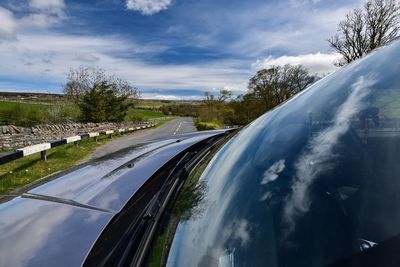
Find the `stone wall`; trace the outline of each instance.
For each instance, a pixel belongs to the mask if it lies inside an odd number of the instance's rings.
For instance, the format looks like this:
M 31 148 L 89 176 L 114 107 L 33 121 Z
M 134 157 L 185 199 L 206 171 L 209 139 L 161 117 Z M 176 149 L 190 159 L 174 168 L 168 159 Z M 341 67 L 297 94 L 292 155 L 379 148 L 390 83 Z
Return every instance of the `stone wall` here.
M 126 128 L 135 127 L 141 125 L 147 124 L 150 122 L 143 122 L 139 123 L 73 123 L 53 125 L 40 125 L 33 127 L 19 127 L 11 125 L 4 126 L 0 126 L 0 150 L 7 150 L 13 148 L 20 148 L 31 145 L 58 140 L 64 138 L 89 132 L 97 132 L 105 130 L 117 130 L 121 128 Z

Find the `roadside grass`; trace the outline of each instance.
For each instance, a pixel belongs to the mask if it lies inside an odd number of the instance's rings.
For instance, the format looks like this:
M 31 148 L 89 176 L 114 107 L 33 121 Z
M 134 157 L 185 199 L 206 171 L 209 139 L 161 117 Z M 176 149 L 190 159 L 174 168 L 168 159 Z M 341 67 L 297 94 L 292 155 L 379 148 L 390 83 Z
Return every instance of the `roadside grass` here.
M 111 139 L 108 137 L 104 136 L 97 139 L 97 141 L 93 139 L 82 140 L 74 144 L 69 144 L 47 150 L 47 161 L 42 161 L 40 157 L 40 152 L 2 165 L 0 165 L 0 194 L 10 193 L 12 191 L 17 188 L 30 183 L 41 178 L 56 172 L 68 169 L 87 156 L 95 150 L 95 148 L 104 144 Z
M 160 120 L 156 120 L 156 126 L 153 128 L 157 128 L 177 118 L 178 117 L 173 116 L 175 117 L 164 117 L 164 118 Z

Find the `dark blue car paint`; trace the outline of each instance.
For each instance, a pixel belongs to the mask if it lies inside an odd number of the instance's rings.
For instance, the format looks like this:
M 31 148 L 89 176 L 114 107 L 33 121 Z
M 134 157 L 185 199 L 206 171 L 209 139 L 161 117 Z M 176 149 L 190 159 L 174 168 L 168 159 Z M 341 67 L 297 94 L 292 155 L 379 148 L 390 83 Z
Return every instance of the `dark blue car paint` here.
M 186 149 L 204 140 L 224 133 L 226 131 L 214 131 L 185 135 L 171 139 L 161 140 L 121 153 L 117 153 L 103 159 L 86 164 L 4 203 L 0 204 L 0 266 L 81 266 L 96 240 L 111 220 L 124 206 L 147 180 L 171 159 Z

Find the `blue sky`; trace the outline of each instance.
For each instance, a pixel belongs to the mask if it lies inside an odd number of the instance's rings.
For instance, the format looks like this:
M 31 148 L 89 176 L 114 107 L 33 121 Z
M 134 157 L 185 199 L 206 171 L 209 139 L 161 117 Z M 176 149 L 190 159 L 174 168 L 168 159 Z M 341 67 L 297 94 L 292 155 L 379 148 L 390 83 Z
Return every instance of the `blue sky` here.
M 286 0 L 282 1 L 262 0 L 100 0 L 83 1 L 63 0 L 1 0 L 0 5 L 0 91 L 23 91 L 60 92 L 69 69 L 83 66 L 104 68 L 109 74 L 114 74 L 130 81 L 139 88 L 144 98 L 175 99 L 197 99 L 206 91 L 213 91 L 225 88 L 237 94 L 245 92 L 248 79 L 260 68 L 288 63 L 306 65 L 311 72 L 327 73 L 334 70 L 332 63 L 337 57 L 329 48 L 326 39 L 335 33 L 337 24 L 347 12 L 362 5 L 363 0 Z

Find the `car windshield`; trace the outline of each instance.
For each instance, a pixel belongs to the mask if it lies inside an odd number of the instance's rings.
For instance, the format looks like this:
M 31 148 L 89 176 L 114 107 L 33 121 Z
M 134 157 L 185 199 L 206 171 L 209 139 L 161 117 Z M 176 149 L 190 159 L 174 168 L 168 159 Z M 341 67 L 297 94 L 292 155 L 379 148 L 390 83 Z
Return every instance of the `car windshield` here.
M 204 184 L 200 203 L 190 217 L 181 220 L 177 228 L 168 257 L 167 266 L 323 266 L 336 263 L 342 259 L 365 253 L 400 235 L 400 104 L 400 60 L 400 42 L 398 41 L 322 79 L 300 94 L 279 107 L 265 114 L 243 129 L 218 151 L 201 176 L 199 182 Z

